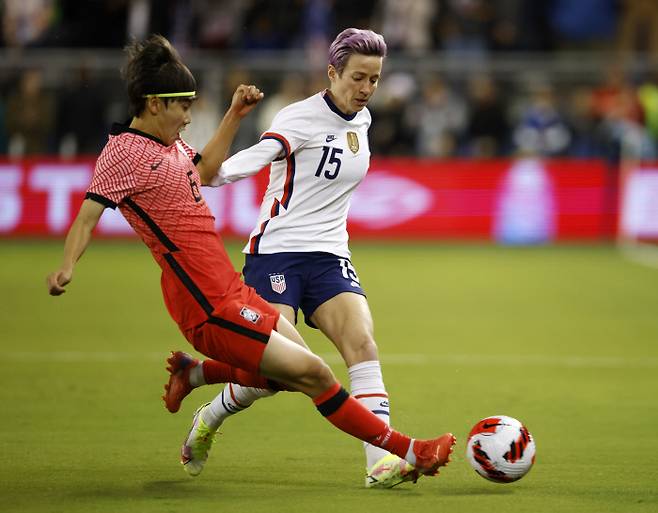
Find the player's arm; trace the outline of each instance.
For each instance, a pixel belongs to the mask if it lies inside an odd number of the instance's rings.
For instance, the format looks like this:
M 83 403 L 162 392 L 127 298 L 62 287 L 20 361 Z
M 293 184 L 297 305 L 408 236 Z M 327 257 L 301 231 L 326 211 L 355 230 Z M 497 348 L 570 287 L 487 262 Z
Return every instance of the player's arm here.
M 214 134 L 202 151 L 202 158 L 196 165 L 200 175 L 202 185 L 208 185 L 216 175 L 230 148 L 241 121 L 255 106 L 263 97 L 263 93 L 253 85 L 240 85 L 234 93 L 231 104 Z
M 102 204 L 90 199 L 84 200 L 76 217 L 68 232 L 65 243 L 63 260 L 59 269 L 48 275 L 47 280 L 48 291 L 50 295 L 58 296 L 65 292 L 65 286 L 71 281 L 74 267 L 76 262 L 82 255 L 90 242 L 93 229 L 95 228 L 105 208 Z
M 237 181 L 244 178 L 255 175 L 262 169 L 276 159 L 282 156 L 283 151 L 279 142 L 271 139 L 264 139 L 258 143 L 235 154 L 225 161 L 220 167 L 219 171 L 207 185 L 214 186 L 219 186 Z

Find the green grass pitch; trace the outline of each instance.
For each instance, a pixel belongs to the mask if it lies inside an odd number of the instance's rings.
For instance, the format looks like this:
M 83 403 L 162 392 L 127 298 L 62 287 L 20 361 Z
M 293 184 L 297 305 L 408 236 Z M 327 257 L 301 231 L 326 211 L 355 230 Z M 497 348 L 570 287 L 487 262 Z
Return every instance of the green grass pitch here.
M 94 241 L 79 265 L 68 292 L 58 299 L 47 296 L 44 276 L 60 263 L 62 242 L 0 242 L 0 329 L 1 429 L 0 504 L 1 512 L 236 512 L 493 512 L 657 512 L 658 504 L 658 271 L 627 262 L 610 246 L 565 246 L 518 248 L 473 245 L 353 244 L 353 259 L 370 299 L 395 426 L 417 437 L 428 437 L 451 429 L 459 437 L 454 460 L 439 476 L 385 491 L 364 490 L 362 444 L 339 432 L 323 420 L 306 397 L 284 393 L 259 403 L 226 423 L 202 476 L 188 479 L 178 462 L 178 452 L 195 408 L 220 388 L 195 390 L 177 415 L 168 414 L 159 399 L 165 378 L 164 361 L 169 349 L 189 347 L 167 315 L 159 291 L 159 271 L 145 248 L 138 244 Z M 537 462 L 530 474 L 516 484 L 493 484 L 476 475 L 465 460 L 465 436 L 476 421 L 491 414 L 506 414 L 523 420 L 537 441 Z M 318 334 L 304 327 L 300 329 L 316 352 L 324 355 L 344 383 L 346 372 L 333 347 Z M 234 262 L 241 264 L 238 244 L 229 247 Z

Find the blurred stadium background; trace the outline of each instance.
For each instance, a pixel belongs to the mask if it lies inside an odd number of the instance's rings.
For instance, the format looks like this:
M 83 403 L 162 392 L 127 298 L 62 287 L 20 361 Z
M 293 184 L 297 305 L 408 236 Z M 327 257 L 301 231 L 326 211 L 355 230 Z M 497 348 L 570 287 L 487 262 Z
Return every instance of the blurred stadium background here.
M 186 140 L 201 149 L 221 115 L 236 84 L 253 81 L 268 95 L 258 111 L 244 122 L 233 149 L 238 150 L 255 142 L 279 108 L 325 87 L 326 47 L 338 31 L 349 26 L 370 27 L 384 34 L 390 50 L 380 87 L 370 106 L 374 118 L 369 139 L 374 160 L 371 175 L 358 195 L 351 217 L 353 237 L 465 238 L 520 243 L 559 240 L 614 240 L 621 224 L 626 240 L 646 240 L 658 237 L 656 174 L 647 169 L 658 151 L 658 2 L 643 0 L 362 0 L 254 0 L 184 1 L 114 0 L 82 2 L 59 0 L 9 1 L 1 2 L 0 95 L 0 236 L 59 235 L 66 230 L 112 122 L 126 119 L 126 104 L 119 72 L 123 59 L 121 48 L 129 40 L 157 32 L 171 38 L 199 79 L 200 96 Z M 225 192 L 207 192 L 218 215 L 218 230 L 244 238 L 253 219 L 264 182 L 258 179 Z M 106 220 L 99 233 L 125 236 L 129 229 L 118 220 Z M 394 224 L 389 207 L 402 213 Z M 234 195 L 241 212 L 230 211 Z
M 658 215 L 658 1 L 649 0 L 0 0 L 0 343 L 0 401 L 6 414 L 0 446 L 7 463 L 0 468 L 0 496 L 10 511 L 207 511 L 220 505 L 228 511 L 355 511 L 389 509 L 483 511 L 656 511 L 658 390 L 658 281 L 655 269 L 626 260 L 618 250 L 655 267 Z M 125 41 L 158 31 L 175 43 L 199 80 L 201 94 L 185 139 L 202 148 L 238 82 L 256 82 L 267 97 L 243 124 L 233 150 L 253 144 L 279 108 L 325 87 L 326 48 L 338 31 L 349 26 L 368 27 L 384 34 L 390 49 L 380 86 L 371 105 L 371 171 L 355 195 L 349 220 L 355 264 L 368 293 L 397 426 L 426 437 L 438 429 L 453 429 L 461 441 L 455 463 L 438 479 L 397 493 L 374 495 L 362 491 L 360 445 L 327 428 L 303 399 L 290 394 L 268 400 L 232 423 L 200 481 L 188 482 L 176 464 L 178 446 L 199 399 L 212 397 L 213 390 L 197 391 L 178 417 L 166 416 L 158 400 L 166 350 L 185 346 L 161 304 L 157 269 L 118 213 L 106 212 L 93 242 L 67 294 L 56 300 L 47 296 L 42 279 L 59 262 L 63 237 L 76 212 L 111 123 L 126 119 L 126 103 L 119 73 Z M 463 458 L 465 435 L 476 420 L 498 412 L 521 418 L 538 440 L 538 465 L 527 478 L 512 487 L 497 488 L 476 477 Z M 253 225 L 266 178 L 262 175 L 205 193 L 237 268 L 241 266 L 240 248 Z M 301 325 L 302 333 L 344 380 L 344 369 L 326 339 Z

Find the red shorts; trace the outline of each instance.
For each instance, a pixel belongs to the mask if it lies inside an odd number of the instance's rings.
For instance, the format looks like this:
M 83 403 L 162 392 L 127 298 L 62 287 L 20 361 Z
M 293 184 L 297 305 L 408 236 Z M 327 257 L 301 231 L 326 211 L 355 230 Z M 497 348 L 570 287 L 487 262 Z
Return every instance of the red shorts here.
M 236 290 L 232 291 L 219 303 L 213 305 L 214 309 L 206 322 L 183 332 L 188 341 L 201 353 L 211 358 L 244 370 L 258 373 L 262 356 L 272 332 L 276 327 L 280 314 L 274 307 L 258 296 L 254 289 L 243 284 Z

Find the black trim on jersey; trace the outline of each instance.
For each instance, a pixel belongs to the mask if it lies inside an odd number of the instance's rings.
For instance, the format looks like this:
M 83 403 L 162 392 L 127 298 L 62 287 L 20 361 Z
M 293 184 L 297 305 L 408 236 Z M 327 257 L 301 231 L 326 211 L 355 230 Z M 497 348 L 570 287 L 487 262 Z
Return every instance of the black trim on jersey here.
M 250 338 L 265 344 L 269 341 L 270 336 L 245 327 L 227 320 L 211 315 L 214 309 L 212 305 L 192 279 L 177 261 L 172 253 L 165 253 L 163 256 L 174 272 L 208 316 L 207 322 Z
M 202 156 L 200 153 L 196 153 L 192 160 L 192 163 L 195 165 L 202 160 Z
M 208 316 L 211 316 L 214 309 L 212 305 L 202 292 L 187 273 L 180 265 L 171 253 L 165 253 L 164 257 L 177 276 L 202 308 Z
M 129 197 L 128 197 L 123 200 L 147 225 L 164 246 L 170 251 L 177 251 L 180 249 L 167 236 L 149 215 Z
M 265 344 L 269 341 L 270 336 L 245 327 L 222 318 L 210 316 L 207 322 L 221 327 L 239 334 L 256 340 Z
M 85 200 L 88 199 L 92 200 L 108 208 L 115 209 L 117 206 L 117 204 L 111 200 L 105 197 L 91 192 L 87 192 L 84 198 Z
M 154 141 L 163 146 L 167 146 L 162 140 L 152 135 L 134 128 L 129 127 L 128 123 L 124 124 L 120 123 L 113 123 L 110 131 L 110 135 L 119 135 L 126 132 L 135 134 L 149 139 Z
M 357 116 L 357 112 L 348 115 L 342 112 L 331 99 L 328 91 L 325 91 L 323 97 L 326 103 L 331 110 L 342 118 L 348 121 L 352 120 Z
M 333 396 L 320 404 L 316 405 L 317 410 L 325 417 L 329 416 L 336 412 L 344 403 L 349 397 L 349 394 L 342 386 L 339 391 Z

